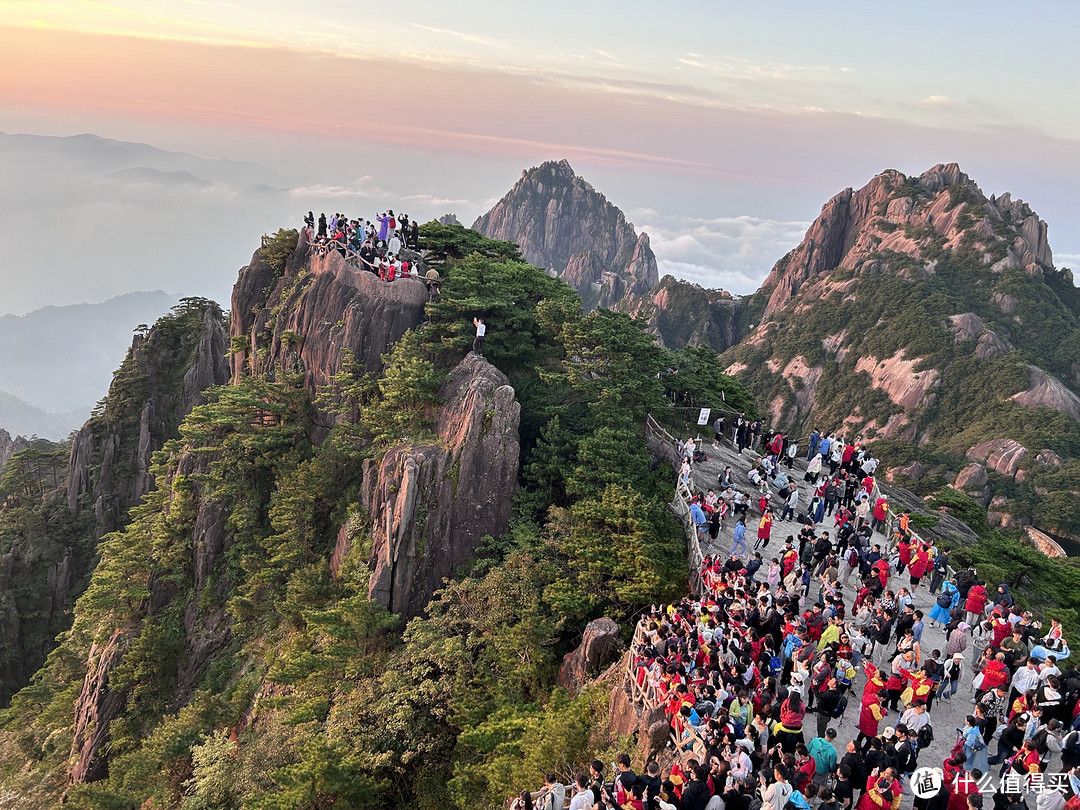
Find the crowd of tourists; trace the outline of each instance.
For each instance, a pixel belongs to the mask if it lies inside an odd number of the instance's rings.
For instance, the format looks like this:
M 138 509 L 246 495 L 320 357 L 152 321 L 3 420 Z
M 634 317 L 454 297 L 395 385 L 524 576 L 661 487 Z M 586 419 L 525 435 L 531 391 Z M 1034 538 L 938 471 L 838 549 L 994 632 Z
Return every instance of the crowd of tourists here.
M 986 583 L 972 567 L 954 571 L 945 550 L 916 536 L 906 512 L 893 519 L 874 479 L 878 461 L 857 442 L 813 431 L 805 458 L 782 433 L 762 437 L 760 424 L 738 417 L 714 422 L 714 445 L 729 438 L 740 452 L 764 439 L 763 454 L 744 477 L 725 467 L 711 489 L 697 488 L 706 451 L 695 439 L 682 443 L 681 485 L 692 494 L 689 514 L 701 542 L 715 545 L 726 522 L 733 518 L 730 553 L 704 555 L 697 593 L 643 614 L 635 633 L 631 665 L 637 694 L 653 707 L 662 706 L 671 727 L 675 761 L 663 770 L 656 761 L 636 765 L 624 754 L 608 770 L 600 761 L 565 785 L 552 773 L 542 791 L 518 797 L 519 807 L 651 810 L 898 810 L 906 793 L 917 810 L 1072 810 L 1080 810 L 1080 670 L 1065 663 L 1070 654 L 1059 621 L 1044 627 L 1015 605 L 1007 583 Z M 773 544 L 773 507 L 799 524 L 799 532 Z M 803 505 L 793 476 L 800 475 L 814 494 Z M 927 749 L 937 736 L 946 756 L 931 760 Z M 962 722 L 934 725 L 944 715 L 963 717 Z M 746 538 L 746 521 L 757 521 L 756 537 Z M 966 701 L 966 709 L 942 709 Z
M 316 219 L 310 210 L 304 218 L 304 224 L 313 245 L 336 250 L 343 256 L 352 255 L 356 257 L 361 267 L 390 282 L 402 277 L 417 276 L 417 266 L 401 256 L 403 249 L 417 250 L 419 243 L 419 225 L 404 213 L 395 214 L 392 209 L 378 214 L 372 221 L 361 218 L 350 218 L 337 212 L 328 218 L 324 212 Z

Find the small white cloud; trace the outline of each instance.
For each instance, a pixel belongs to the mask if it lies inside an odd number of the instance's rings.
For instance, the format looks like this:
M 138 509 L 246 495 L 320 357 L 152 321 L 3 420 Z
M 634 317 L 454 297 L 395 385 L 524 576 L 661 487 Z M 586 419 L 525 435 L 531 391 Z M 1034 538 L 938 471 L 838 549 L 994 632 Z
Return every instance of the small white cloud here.
M 932 94 L 925 99 L 925 103 L 938 106 L 947 104 L 951 101 L 947 96 L 938 94 Z

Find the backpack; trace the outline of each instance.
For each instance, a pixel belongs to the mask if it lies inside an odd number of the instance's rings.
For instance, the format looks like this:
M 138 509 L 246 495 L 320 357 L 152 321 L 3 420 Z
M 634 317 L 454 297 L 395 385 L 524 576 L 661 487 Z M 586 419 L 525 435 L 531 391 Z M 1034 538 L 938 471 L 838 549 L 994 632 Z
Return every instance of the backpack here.
M 920 750 L 924 750 L 934 741 L 934 735 L 932 725 L 928 723 L 917 731 L 917 739 L 918 747 Z
M 846 695 L 841 695 L 835 707 L 832 712 L 832 717 L 839 718 L 843 716 L 848 706 L 848 699 Z
M 944 593 L 939 594 L 936 600 L 936 604 L 940 607 L 946 609 L 951 607 L 952 601 L 952 594 Z

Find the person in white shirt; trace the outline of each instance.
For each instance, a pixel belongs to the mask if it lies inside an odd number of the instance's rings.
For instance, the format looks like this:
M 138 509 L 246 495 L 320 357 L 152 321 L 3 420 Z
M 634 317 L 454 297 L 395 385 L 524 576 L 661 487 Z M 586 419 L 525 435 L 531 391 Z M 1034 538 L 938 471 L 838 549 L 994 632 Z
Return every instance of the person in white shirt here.
M 750 758 L 742 747 L 736 746 L 732 752 L 729 760 L 731 767 L 730 778 L 736 780 L 749 779 L 753 770 L 753 766 Z
M 537 805 L 537 810 L 563 810 L 565 803 L 565 798 L 566 788 L 558 780 L 556 774 L 552 773 L 546 776 L 545 781 L 545 786 Z
M 1039 669 L 1039 679 L 1041 683 L 1045 683 L 1047 679 L 1053 676 L 1060 677 L 1061 673 L 1060 669 L 1056 666 L 1056 657 L 1051 655 L 1047 657 L 1045 662 Z
M 575 780 L 576 791 L 570 802 L 569 810 L 588 810 L 594 803 L 594 798 L 593 793 L 589 787 L 588 777 L 584 774 L 578 774 Z
M 925 702 L 921 700 L 916 700 L 901 716 L 898 725 L 902 724 L 907 727 L 912 736 L 917 735 L 918 731 L 930 723 L 930 718 L 926 711 Z
M 1029 689 L 1034 689 L 1039 685 L 1040 679 L 1040 672 L 1035 666 L 1035 661 L 1029 658 L 1024 667 L 1017 670 L 1012 679 L 1011 684 L 1012 688 L 1020 695 L 1024 695 Z
M 482 318 L 474 317 L 474 324 L 476 328 L 476 335 L 473 342 L 472 351 L 483 356 L 483 346 L 486 333 L 486 325 Z

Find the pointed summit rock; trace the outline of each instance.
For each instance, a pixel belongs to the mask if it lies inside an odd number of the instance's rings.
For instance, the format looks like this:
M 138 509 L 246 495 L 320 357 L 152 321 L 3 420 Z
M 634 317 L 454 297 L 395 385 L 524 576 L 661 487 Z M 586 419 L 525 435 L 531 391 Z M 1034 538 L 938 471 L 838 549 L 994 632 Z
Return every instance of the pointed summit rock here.
M 488 237 L 516 242 L 526 260 L 561 277 L 579 292 L 586 308 L 613 306 L 625 297 L 643 295 L 653 289 L 659 281 L 656 261 L 646 233 L 638 234 L 621 211 L 575 172 L 565 159 L 557 162 L 550 161 L 524 171 L 519 181 L 490 211 L 477 219 L 472 227 Z

